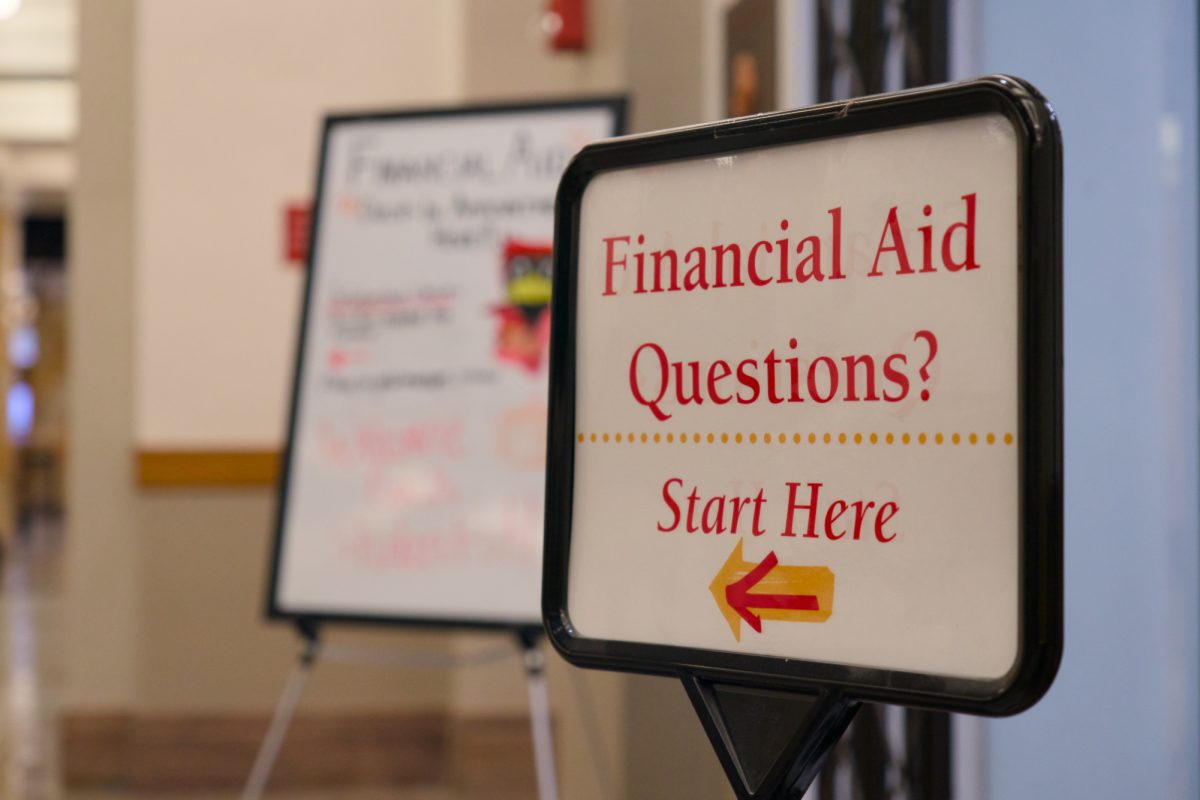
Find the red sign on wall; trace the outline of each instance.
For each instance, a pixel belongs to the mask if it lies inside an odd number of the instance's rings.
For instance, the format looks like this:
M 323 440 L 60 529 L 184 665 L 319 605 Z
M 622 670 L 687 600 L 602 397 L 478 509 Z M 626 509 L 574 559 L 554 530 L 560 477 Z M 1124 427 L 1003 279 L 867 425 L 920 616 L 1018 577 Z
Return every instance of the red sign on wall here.
M 306 263 L 311 219 L 311 203 L 288 203 L 284 209 L 284 256 L 287 263 L 302 266 Z

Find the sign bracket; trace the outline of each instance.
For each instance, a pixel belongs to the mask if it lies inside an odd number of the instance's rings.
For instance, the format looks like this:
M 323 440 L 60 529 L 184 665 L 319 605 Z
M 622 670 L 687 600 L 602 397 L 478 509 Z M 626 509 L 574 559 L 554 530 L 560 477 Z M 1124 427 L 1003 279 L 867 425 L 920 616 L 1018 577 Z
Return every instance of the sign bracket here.
M 681 679 L 730 782 L 740 800 L 799 800 L 814 780 L 826 758 L 837 743 L 857 712 L 859 703 L 833 690 L 805 693 L 739 685 L 717 681 L 685 671 Z

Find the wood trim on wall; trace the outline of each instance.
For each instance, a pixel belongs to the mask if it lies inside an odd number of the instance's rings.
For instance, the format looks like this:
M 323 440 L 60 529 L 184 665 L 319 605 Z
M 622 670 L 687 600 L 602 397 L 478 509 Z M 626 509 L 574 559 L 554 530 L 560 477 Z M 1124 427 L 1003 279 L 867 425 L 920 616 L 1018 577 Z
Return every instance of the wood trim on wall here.
M 452 718 L 438 712 L 393 712 L 389 713 L 307 713 L 294 717 L 271 778 L 271 789 L 310 789 L 335 786 L 449 786 L 469 797 L 486 797 L 490 800 L 524 800 L 537 794 L 528 716 Z M 115 712 L 68 712 L 62 723 L 62 760 L 67 790 L 123 789 L 138 792 L 228 791 L 243 786 L 269 721 L 268 715 L 222 714 L 138 714 Z
M 225 487 L 273 487 L 278 477 L 281 454 L 274 450 L 186 450 L 140 449 L 135 452 L 136 472 L 139 485 L 146 488 Z
M 94 789 L 118 787 L 140 792 L 170 792 L 228 789 L 242 785 L 246 778 L 269 721 L 266 715 L 163 714 L 143 715 L 118 712 L 67 713 L 62 722 L 62 750 L 64 781 L 68 789 Z M 442 714 L 301 714 L 294 719 L 272 776 L 272 788 L 318 787 L 345 784 L 432 784 L 444 780 L 448 722 Z

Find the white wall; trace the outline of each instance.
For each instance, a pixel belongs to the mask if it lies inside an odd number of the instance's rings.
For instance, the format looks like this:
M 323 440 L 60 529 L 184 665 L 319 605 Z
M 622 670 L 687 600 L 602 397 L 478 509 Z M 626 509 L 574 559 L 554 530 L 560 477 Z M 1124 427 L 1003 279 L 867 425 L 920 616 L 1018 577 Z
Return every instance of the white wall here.
M 197 0 L 186 2 L 140 2 L 137 9 L 136 113 L 137 279 L 136 322 L 136 444 L 149 448 L 276 448 L 282 441 L 302 273 L 284 263 L 281 245 L 283 204 L 312 196 L 320 118 L 326 111 L 446 103 L 459 99 L 463 65 L 460 3 L 407 0 Z
M 1066 559 L 1065 654 L 1057 682 L 1040 705 L 1020 717 L 987 725 L 990 800 L 1068 798 L 1200 798 L 1200 703 L 1197 696 L 1200 539 L 1197 532 L 1197 88 L 1197 11 L 1189 0 L 1149 0 L 1139 3 L 1085 0 L 980 0 L 984 70 L 1013 72 L 1032 81 L 1050 98 L 1061 120 L 1065 159 L 1064 204 Z

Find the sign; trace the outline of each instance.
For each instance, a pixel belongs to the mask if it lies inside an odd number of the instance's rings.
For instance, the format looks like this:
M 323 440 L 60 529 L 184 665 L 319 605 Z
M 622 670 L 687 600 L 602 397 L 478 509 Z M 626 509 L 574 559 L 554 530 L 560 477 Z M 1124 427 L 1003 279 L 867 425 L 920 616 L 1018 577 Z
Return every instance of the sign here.
M 551 638 L 568 659 L 583 665 L 843 690 L 856 698 L 1003 715 L 1027 707 L 1049 687 L 1061 652 L 1061 434 L 1060 143 L 1052 111 L 1030 88 L 1012 78 L 989 79 L 603 143 L 584 149 L 568 170 L 559 193 L 544 613 Z
M 310 261 L 268 603 L 270 616 L 306 620 L 353 620 L 521 627 L 538 624 L 543 508 L 549 311 L 554 193 L 568 160 L 586 143 L 620 131 L 622 102 L 607 100 L 539 105 L 488 107 L 329 117 L 325 125 Z

